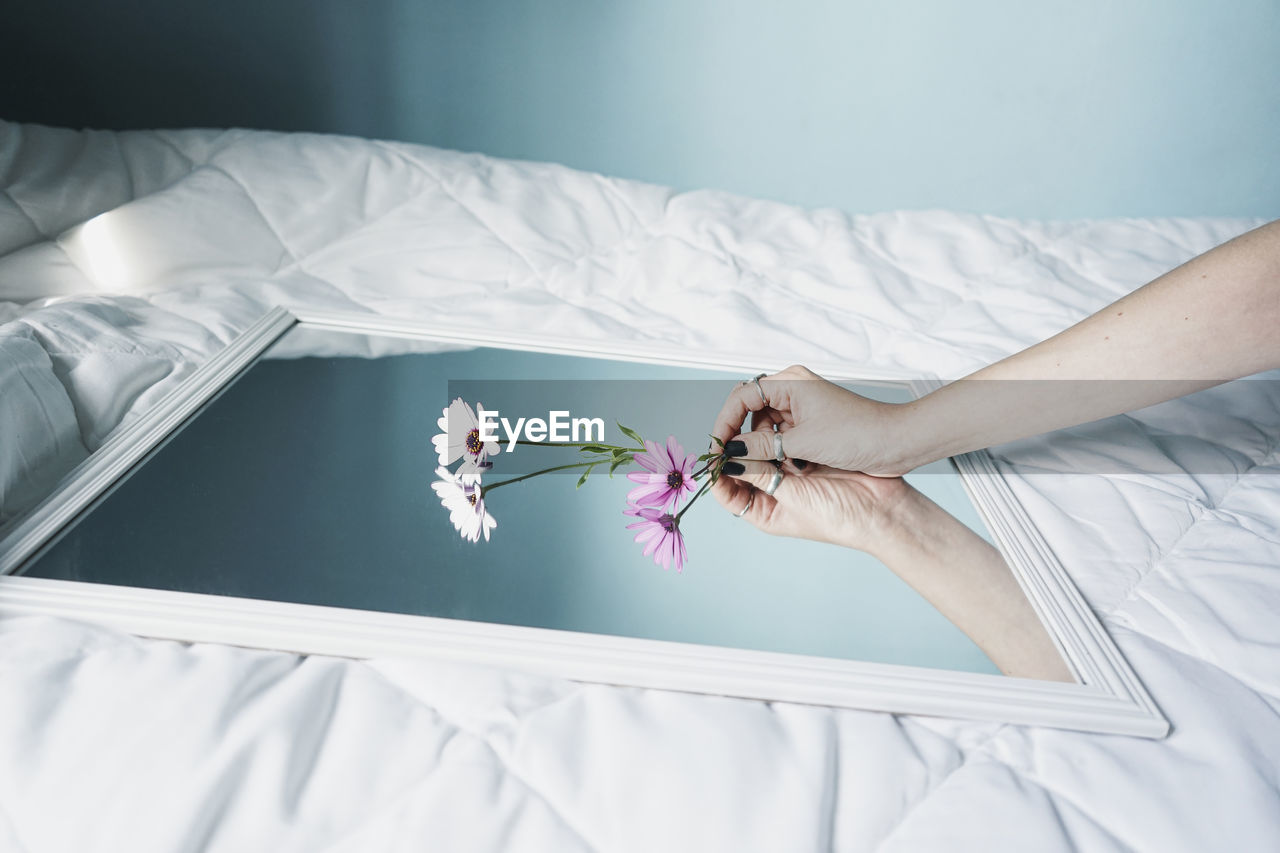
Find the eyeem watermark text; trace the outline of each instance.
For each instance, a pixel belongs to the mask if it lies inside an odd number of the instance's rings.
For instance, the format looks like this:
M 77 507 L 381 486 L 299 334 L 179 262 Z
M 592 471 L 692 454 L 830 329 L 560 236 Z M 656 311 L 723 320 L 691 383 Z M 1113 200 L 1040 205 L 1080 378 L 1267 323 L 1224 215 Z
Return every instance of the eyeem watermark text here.
M 484 442 L 496 442 L 501 440 L 496 432 L 500 426 L 505 436 L 506 452 L 512 452 L 523 435 L 524 440 L 535 442 L 603 442 L 605 428 L 603 418 L 573 418 L 568 410 L 555 410 L 548 412 L 548 418 L 517 418 L 513 425 L 509 418 L 501 417 L 499 410 L 484 410 L 479 417 L 480 440 Z

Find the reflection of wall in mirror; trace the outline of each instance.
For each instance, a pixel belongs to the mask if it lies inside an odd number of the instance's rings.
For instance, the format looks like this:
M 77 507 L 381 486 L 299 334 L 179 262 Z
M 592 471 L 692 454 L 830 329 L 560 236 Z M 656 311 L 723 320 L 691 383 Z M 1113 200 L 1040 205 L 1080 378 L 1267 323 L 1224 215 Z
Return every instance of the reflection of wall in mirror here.
M 591 377 L 714 376 L 700 371 L 493 349 L 368 359 L 378 344 L 360 345 L 361 358 L 301 358 L 259 362 L 166 449 L 180 449 L 185 435 L 196 451 L 163 474 L 162 455 L 135 477 L 146 492 L 130 492 L 130 481 L 116 494 L 148 503 L 124 509 L 119 521 L 144 516 L 183 542 L 142 541 L 153 553 L 120 558 L 118 571 L 146 571 L 150 563 L 201 565 L 210 577 L 242 568 L 235 594 L 370 609 L 391 610 L 969 671 L 997 672 L 972 642 L 877 561 L 857 551 L 761 535 L 708 500 L 686 517 L 690 562 L 684 573 L 664 572 L 641 554 L 623 525 L 627 480 L 599 475 L 576 491 L 573 476 L 542 476 L 494 494 L 492 509 L 499 522 L 491 543 L 461 542 L 429 487 L 437 461 L 430 441 L 449 392 L 448 377 Z M 626 414 L 649 435 L 674 430 L 694 453 L 735 377 L 672 383 L 661 401 L 627 398 L 628 383 L 616 382 L 614 399 L 596 399 L 596 405 Z M 182 503 L 169 496 L 186 493 L 211 500 L 223 495 L 217 529 L 202 518 L 181 520 Z M 149 585 L 146 577 L 112 577 L 109 582 Z M 89 517 L 109 518 L 110 501 Z M 565 453 L 563 449 L 528 448 L 531 453 Z M 242 553 L 227 553 L 228 542 L 240 545 Z

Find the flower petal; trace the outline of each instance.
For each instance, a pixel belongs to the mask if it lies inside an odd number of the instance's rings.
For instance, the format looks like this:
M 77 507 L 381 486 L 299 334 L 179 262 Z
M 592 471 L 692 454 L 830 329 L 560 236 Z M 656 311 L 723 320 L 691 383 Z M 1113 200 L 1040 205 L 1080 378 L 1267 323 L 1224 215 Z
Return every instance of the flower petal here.
M 659 555 L 661 558 L 664 570 L 668 570 L 674 558 L 675 552 L 675 538 L 673 534 L 665 537 L 659 550 Z
M 665 467 L 666 455 L 662 447 L 652 440 L 645 440 L 644 444 L 647 452 L 658 467 L 654 470 L 661 470 Z
M 628 492 L 627 500 L 642 506 L 655 507 L 664 507 L 670 503 L 671 490 L 664 484 L 641 485 Z
M 644 526 L 644 529 L 634 537 L 634 541 L 638 543 L 644 542 L 648 542 L 656 537 L 660 538 L 662 531 L 659 526 L 649 523 Z
M 684 456 L 684 451 L 674 435 L 670 435 L 667 442 L 666 448 L 668 456 L 670 460 L 670 470 L 678 470 L 680 465 L 680 461 Z
M 659 508 L 643 506 L 644 505 L 629 504 L 627 508 L 623 510 L 624 514 L 650 521 L 655 521 L 661 516 L 662 512 Z
M 634 461 L 642 467 L 651 472 L 656 472 L 660 469 L 658 462 L 649 452 L 637 453 L 633 456 Z
M 459 397 L 454 400 L 450 407 L 451 413 L 451 417 L 455 417 L 454 412 L 457 412 L 457 425 L 461 428 L 464 435 L 471 430 L 478 427 L 478 421 L 475 412 L 469 404 Z

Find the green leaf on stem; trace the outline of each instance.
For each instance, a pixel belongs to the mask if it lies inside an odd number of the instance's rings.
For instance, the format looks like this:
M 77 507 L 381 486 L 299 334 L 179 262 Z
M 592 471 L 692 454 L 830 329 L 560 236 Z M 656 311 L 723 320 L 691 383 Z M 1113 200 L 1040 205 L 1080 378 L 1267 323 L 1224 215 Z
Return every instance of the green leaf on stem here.
M 588 466 L 583 472 L 581 476 L 577 482 L 575 489 L 581 488 L 582 485 L 586 482 L 591 471 L 593 466 Z
M 639 447 L 644 447 L 644 442 L 641 436 L 635 431 L 625 426 L 618 422 L 617 425 L 624 435 L 636 442 Z

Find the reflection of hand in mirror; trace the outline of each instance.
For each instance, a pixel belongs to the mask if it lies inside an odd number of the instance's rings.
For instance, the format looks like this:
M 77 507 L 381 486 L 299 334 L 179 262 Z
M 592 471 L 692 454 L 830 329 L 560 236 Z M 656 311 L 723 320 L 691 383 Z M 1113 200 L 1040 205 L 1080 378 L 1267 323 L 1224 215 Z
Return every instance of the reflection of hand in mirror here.
M 777 469 L 771 461 L 731 460 L 724 464 L 723 475 L 712 489 L 712 494 L 727 508 L 737 514 L 751 501 L 751 508 L 742 518 L 766 533 L 830 543 L 875 554 L 876 544 L 884 539 L 881 527 L 890 516 L 892 507 L 902 500 L 911 488 L 902 478 L 882 478 L 810 464 L 807 476 L 786 475 L 773 496 L 765 493 Z
M 1005 675 L 1060 681 L 1075 681 L 998 550 L 900 478 L 881 478 L 820 466 L 807 466 L 805 476 L 785 475 L 772 496 L 764 492 L 774 478 L 775 466 L 771 462 L 729 461 L 711 492 L 723 506 L 743 519 L 766 533 L 821 541 L 865 551 L 878 558 L 967 634 Z

